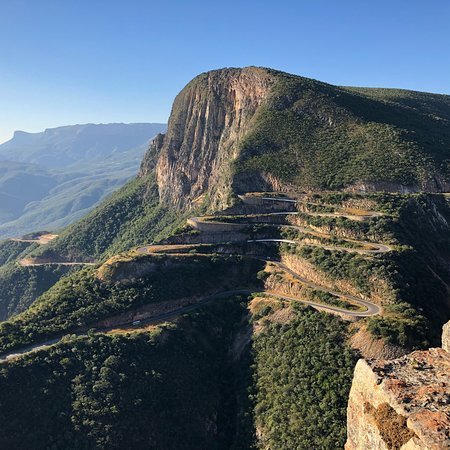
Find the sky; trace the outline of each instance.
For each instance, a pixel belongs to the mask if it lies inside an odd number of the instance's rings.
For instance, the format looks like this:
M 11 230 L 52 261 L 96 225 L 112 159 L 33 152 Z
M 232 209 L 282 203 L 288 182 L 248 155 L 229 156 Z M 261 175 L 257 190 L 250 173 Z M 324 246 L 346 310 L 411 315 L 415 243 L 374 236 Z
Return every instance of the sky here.
M 265 66 L 339 85 L 394 87 L 450 94 L 450 0 L 379 0 L 375 1 L 353 0 L 272 0 L 182 1 L 122 0 L 0 0 L 0 142 L 10 139 L 15 129 L 34 132 L 57 126 L 81 123 L 142 122 L 166 122 L 175 96 L 191 78 L 202 72 L 223 67 Z

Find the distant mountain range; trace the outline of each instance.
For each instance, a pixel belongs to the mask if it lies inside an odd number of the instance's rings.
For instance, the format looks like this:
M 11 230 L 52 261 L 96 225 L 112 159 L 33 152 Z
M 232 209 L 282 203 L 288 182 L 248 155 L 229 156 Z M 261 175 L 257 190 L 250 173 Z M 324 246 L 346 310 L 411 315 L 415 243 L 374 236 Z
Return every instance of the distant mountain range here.
M 138 175 L 79 220 L 59 232 L 57 237 L 43 245 L 41 234 L 0 242 L 0 449 L 82 448 L 87 449 L 344 449 L 450 449 L 448 394 L 450 355 L 440 346 L 442 325 L 450 319 L 450 200 L 450 144 L 450 96 L 393 89 L 340 87 L 270 69 L 249 67 L 216 70 L 199 75 L 176 96 L 165 134 L 156 135 L 143 159 Z M 81 213 L 135 170 L 146 140 L 159 130 L 155 129 L 128 151 L 116 136 L 109 152 L 95 139 L 83 141 L 86 129 L 67 138 L 49 130 L 27 147 L 24 135 L 17 135 L 17 150 L 10 146 L 1 179 L 2 206 L 32 199 L 22 210 L 40 225 L 54 216 L 69 218 Z M 45 142 L 54 134 L 55 148 Z
M 141 160 L 150 140 L 158 133 L 165 130 L 166 124 L 155 124 L 137 123 L 135 124 L 91 124 L 67 126 L 50 129 L 37 133 L 16 132 L 11 140 L 0 145 L 0 238 L 15 236 L 39 229 L 53 229 L 67 225 L 82 216 L 110 193 L 122 185 L 137 172 Z

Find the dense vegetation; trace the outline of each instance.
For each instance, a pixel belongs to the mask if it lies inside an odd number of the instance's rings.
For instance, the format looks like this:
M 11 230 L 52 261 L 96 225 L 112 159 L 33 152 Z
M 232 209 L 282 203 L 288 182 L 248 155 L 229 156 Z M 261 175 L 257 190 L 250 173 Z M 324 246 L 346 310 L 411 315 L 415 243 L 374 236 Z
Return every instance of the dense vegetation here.
M 85 327 L 98 321 L 147 304 L 195 296 L 204 296 L 213 293 L 251 285 L 257 271 L 261 269 L 261 262 L 254 260 L 247 261 L 237 257 L 226 258 L 187 256 L 178 260 L 162 255 L 143 258 L 150 265 L 158 264 L 157 270 L 149 269 L 148 273 L 138 278 L 133 278 L 133 270 L 128 275 L 130 279 L 116 282 L 103 281 L 98 278 L 94 269 L 85 269 L 62 279 L 38 299 L 29 309 L 10 320 L 0 324 L 0 351 L 41 341 L 55 335 L 60 335 Z
M 448 260 L 450 256 L 450 240 L 449 236 L 450 220 L 450 205 L 442 195 L 421 194 L 413 196 L 381 196 L 380 204 L 395 217 L 392 228 L 397 240 L 403 244 L 400 251 L 389 254 L 384 260 L 392 269 L 390 278 L 397 301 L 388 307 L 386 317 L 375 317 L 370 319 L 369 328 L 374 334 L 395 341 L 395 335 L 408 334 L 416 343 L 425 337 L 433 346 L 439 343 L 442 325 L 449 317 L 448 288 L 450 273 L 448 266 Z M 397 332 L 392 335 L 392 328 L 397 328 Z M 400 343 L 404 344 L 405 340 L 400 339 Z M 421 345 L 427 345 L 426 341 Z
M 187 215 L 196 215 L 199 211 L 180 212 L 160 203 L 153 167 L 158 153 L 147 153 L 147 169 L 45 247 L 15 242 L 0 243 L 0 319 L 18 314 L 0 325 L 0 352 L 4 352 L 73 333 L 51 348 L 0 365 L 0 448 L 137 448 L 280 449 L 341 448 L 345 439 L 345 409 L 356 355 L 346 346 L 346 326 L 336 317 L 264 297 L 265 306 L 249 317 L 243 299 L 217 299 L 157 331 L 115 335 L 95 334 L 92 328 L 105 319 L 164 301 L 191 297 L 202 298 L 212 293 L 257 285 L 267 277 L 262 261 L 207 253 L 224 251 L 224 245 L 191 246 L 184 255 L 143 254 L 128 249 L 179 233 L 176 240 L 199 232 L 180 227 Z M 248 135 L 241 142 L 241 153 L 233 168 L 238 175 L 260 171 L 302 188 L 337 189 L 359 182 L 387 182 L 424 187 L 435 179 L 448 181 L 450 154 L 450 98 L 410 92 L 341 88 L 272 71 L 277 80 L 274 91 L 261 108 Z M 402 346 L 422 347 L 437 343 L 440 327 L 449 314 L 450 209 L 444 196 L 371 194 L 366 196 L 337 192 L 312 195 L 299 214 L 288 219 L 330 234 L 329 238 L 314 236 L 317 246 L 243 243 L 228 244 L 227 251 L 235 255 L 243 252 L 275 257 L 288 252 L 307 262 L 327 284 L 345 286 L 384 305 L 383 315 L 369 318 L 364 324 L 373 335 Z M 308 212 L 331 213 L 356 200 L 371 203 L 387 215 L 360 222 L 341 217 L 312 217 Z M 29 254 L 58 260 L 103 262 L 117 254 L 100 268 L 88 268 L 74 272 L 61 266 L 19 267 L 17 259 Z M 353 246 L 345 238 L 390 243 L 394 251 L 374 256 L 324 249 L 320 245 Z M 258 225 L 261 215 L 241 232 L 252 238 L 281 236 L 305 241 L 313 236 L 288 229 Z M 305 298 L 350 308 L 347 301 L 319 289 L 303 288 Z M 246 222 L 250 219 L 237 214 L 213 220 Z M 211 205 L 206 192 L 203 209 Z
M 342 322 L 334 317 L 299 307 L 290 308 L 291 320 L 282 324 L 272 320 L 271 314 L 275 308 L 266 308 L 253 316 L 262 324 L 262 331 L 256 335 L 253 347 L 249 346 L 246 304 L 239 298 L 217 300 L 185 316 L 175 324 L 158 326 L 154 331 L 117 335 L 94 335 L 82 338 L 66 337 L 60 344 L 0 366 L 0 447 L 40 449 L 49 448 L 86 449 L 142 448 L 193 449 L 249 449 L 269 445 L 273 449 L 296 448 L 339 448 L 345 439 L 345 407 L 356 356 L 343 343 L 346 331 Z M 255 441 L 255 426 L 259 431 L 260 440 Z
M 344 343 L 346 332 L 343 322 L 335 317 L 298 306 L 293 305 L 295 313 L 290 321 L 281 323 L 270 319 L 270 308 L 266 320 L 263 315 L 264 328 L 254 338 L 255 424 L 259 432 L 261 448 L 280 449 L 335 449 L 343 447 L 346 437 L 346 411 L 348 395 L 353 375 L 353 369 L 357 356 Z
M 222 299 L 182 318 L 176 325 L 163 326 L 153 332 L 111 336 L 103 335 L 68 340 L 49 349 L 4 365 L 0 367 L 0 447 L 5 449 L 22 448 L 33 450 L 54 448 L 75 449 L 245 449 L 252 438 L 251 427 L 244 428 L 240 419 L 242 413 L 241 398 L 248 382 L 248 363 L 241 369 L 238 358 L 229 353 L 238 328 L 245 325 L 245 309 L 238 299 Z M 249 356 L 241 355 L 243 361 Z
M 37 266 L 23 267 L 17 264 L 19 260 L 38 247 L 35 243 L 7 240 L 0 242 L 0 320 L 4 320 L 27 309 L 34 301 L 38 297 L 46 291 L 64 275 L 77 269 L 75 267 L 51 266 Z
M 303 213 L 299 213 L 295 220 L 299 223 L 325 230 L 328 233 L 338 236 L 345 236 L 368 241 L 379 242 L 396 243 L 392 233 L 392 221 L 390 217 L 375 217 L 361 222 L 342 217 L 313 216 Z
M 374 218 L 366 222 L 356 222 L 344 218 L 310 217 L 301 214 L 300 219 L 310 224 L 341 236 L 346 234 L 395 243 L 393 251 L 370 258 L 342 251 L 334 251 L 316 247 L 283 245 L 281 251 L 295 254 L 313 265 L 329 279 L 349 281 L 362 294 L 370 298 L 375 296 L 385 304 L 383 315 L 368 319 L 368 329 L 377 337 L 385 338 L 388 342 L 411 347 L 425 347 L 438 344 L 442 325 L 449 313 L 447 284 L 450 277 L 447 262 L 450 255 L 449 225 L 450 221 L 450 208 L 444 196 L 431 194 L 405 195 L 374 194 L 368 197 L 377 203 L 377 207 L 386 213 L 386 216 Z M 349 194 L 332 194 L 337 204 L 349 198 Z M 334 202 L 330 195 L 325 195 L 323 201 Z
M 14 263 L 24 256 L 41 256 L 57 261 L 95 261 L 128 249 L 134 246 L 167 236 L 185 220 L 184 216 L 175 214 L 167 208 L 160 205 L 153 175 L 131 181 L 124 187 L 112 195 L 95 210 L 62 232 L 56 240 L 45 246 L 8 240 L 0 242 L 0 320 L 4 320 L 14 314 L 22 312 L 39 296 L 47 290 L 63 276 L 71 271 L 65 266 L 20 267 Z
M 12 316 L 20 313 L 24 311 L 41 295 L 54 285 L 63 276 L 76 271 L 78 267 L 60 266 L 36 266 L 22 267 L 14 263 L 10 263 L 0 268 L 0 320 L 5 320 Z
M 438 337 L 437 328 L 433 327 L 428 318 L 432 315 L 432 311 L 424 312 L 424 307 L 430 300 L 420 295 L 427 289 L 439 291 L 439 286 L 429 280 L 429 273 L 419 273 L 426 268 L 419 261 L 415 261 L 418 271 L 411 272 L 414 268 L 414 263 L 407 265 L 409 253 L 405 252 L 371 260 L 352 253 L 325 250 L 321 248 L 303 247 L 297 251 L 300 256 L 310 262 L 333 280 L 349 280 L 361 293 L 370 298 L 376 293 L 380 299 L 387 303 L 384 316 L 376 316 L 369 319 L 369 329 L 375 336 L 386 338 L 388 342 L 411 347 L 426 347 Z M 442 299 L 443 291 L 435 303 L 437 307 Z M 419 292 L 414 292 L 414 298 L 411 294 L 418 288 Z
M 20 257 L 25 251 L 36 246 L 36 245 L 29 242 L 24 242 L 9 240 L 0 241 L 0 267 L 5 264 L 9 262 L 13 261 Z
M 301 188 L 337 189 L 359 182 L 391 182 L 406 185 L 425 185 L 436 176 L 440 181 L 449 177 L 450 143 L 450 97 L 405 91 L 341 88 L 316 81 L 278 72 L 271 71 L 277 79 L 269 100 L 259 111 L 256 122 L 242 143 L 241 155 L 236 165 L 237 172 L 257 170 L 270 173 Z
M 71 260 L 94 260 L 126 250 L 135 245 L 152 242 L 153 240 L 167 235 L 183 221 L 186 217 L 174 213 L 167 208 L 159 204 L 159 197 L 154 175 L 134 179 L 124 187 L 112 195 L 96 209 L 85 217 L 67 228 L 58 239 L 34 254 L 50 255 L 67 258 Z

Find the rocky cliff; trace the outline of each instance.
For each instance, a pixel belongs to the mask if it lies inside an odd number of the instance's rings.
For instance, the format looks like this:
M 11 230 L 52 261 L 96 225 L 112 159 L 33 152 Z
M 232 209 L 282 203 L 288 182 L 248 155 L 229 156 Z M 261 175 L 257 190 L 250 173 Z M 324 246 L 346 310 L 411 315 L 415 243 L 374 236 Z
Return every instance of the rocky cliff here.
M 356 366 L 348 406 L 347 426 L 348 438 L 345 450 L 382 450 L 399 449 L 403 450 L 424 449 L 434 450 L 450 448 L 450 354 L 442 348 L 432 348 L 426 351 L 418 351 L 394 360 L 359 360 Z M 443 344 L 448 351 L 448 337 L 450 322 L 444 327 Z
M 442 338 L 442 348 L 448 352 L 450 353 L 450 322 L 448 322 L 444 325 L 443 329 Z
M 267 96 L 274 81 L 269 72 L 263 69 L 250 67 L 242 69 L 227 69 L 209 72 L 199 76 L 187 85 L 175 99 L 167 132 L 163 138 L 159 137 L 155 145 L 160 146 L 161 156 L 157 165 L 157 176 L 161 200 L 179 208 L 184 208 L 196 202 L 207 192 L 218 208 L 229 205 L 230 185 L 229 163 L 236 158 L 240 140 L 247 130 L 252 119 Z M 148 169 L 143 163 L 143 174 Z
M 156 138 L 141 166 L 141 176 L 156 170 L 160 196 L 163 203 L 181 210 L 200 204 L 206 204 L 210 210 L 223 209 L 233 203 L 233 194 L 253 191 L 301 189 L 311 191 L 335 189 L 348 189 L 362 191 L 382 191 L 413 192 L 421 190 L 438 191 L 450 189 L 450 131 L 450 97 L 404 91 L 344 88 L 264 68 L 248 67 L 216 70 L 202 74 L 195 78 L 179 93 L 174 102 L 166 134 Z M 153 155 L 160 155 L 155 169 Z

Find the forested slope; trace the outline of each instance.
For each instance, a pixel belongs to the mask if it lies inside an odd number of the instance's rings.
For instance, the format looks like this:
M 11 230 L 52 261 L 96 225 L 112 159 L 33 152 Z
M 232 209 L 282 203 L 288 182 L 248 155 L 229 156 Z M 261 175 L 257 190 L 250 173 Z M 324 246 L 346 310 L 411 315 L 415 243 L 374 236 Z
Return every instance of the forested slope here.
M 449 190 L 450 106 L 449 96 L 393 90 L 340 87 L 268 69 L 251 67 L 208 72 L 194 79 L 176 98 L 166 135 L 158 135 L 144 158 L 139 175 L 47 245 L 6 242 L 0 245 L 0 312 L 6 316 L 19 313 L 0 324 L 0 383 L 0 446 L 34 448 L 240 448 L 341 448 L 345 440 L 345 407 L 358 350 L 349 348 L 358 333 L 381 354 L 393 350 L 403 352 L 437 343 L 441 325 L 449 316 L 450 208 L 446 196 L 434 193 Z M 60 262 L 94 263 L 74 273 Z M 43 266 L 22 267 L 17 263 L 26 256 L 30 262 L 46 262 Z M 311 299 L 328 314 L 298 305 Z M 229 299 L 211 294 L 229 293 L 242 297 Z
M 280 304 L 262 311 L 255 309 L 253 319 L 248 314 L 245 298 L 232 298 L 213 303 L 183 317 L 175 323 L 152 328 L 145 332 L 70 339 L 50 349 L 0 366 L 0 445 L 5 448 L 23 447 L 37 449 L 53 447 L 71 449 L 87 448 L 118 449 L 123 447 L 166 449 L 253 449 L 258 440 L 275 449 L 289 448 L 310 449 L 313 441 L 316 448 L 338 448 L 345 441 L 345 405 L 350 385 L 354 356 L 342 341 L 345 337 L 345 325 L 327 315 L 300 308 L 293 310 Z M 249 319 L 264 329 L 256 335 L 253 347 L 248 336 Z M 291 316 L 289 320 L 279 323 L 272 313 L 282 308 Z M 323 401 L 317 403 L 315 398 L 324 394 Z M 290 412 L 290 420 L 284 413 L 287 407 Z

